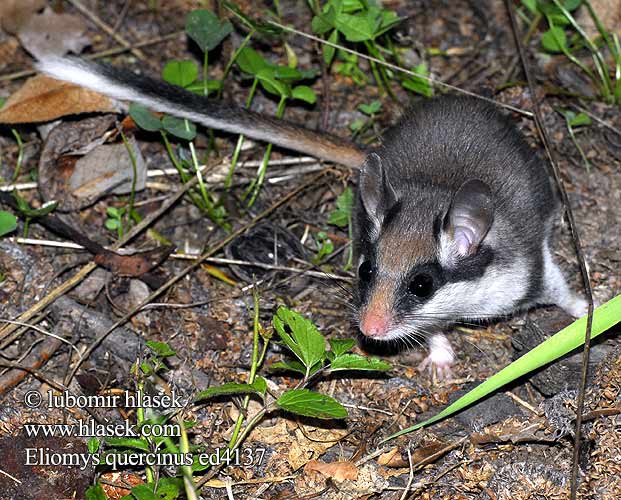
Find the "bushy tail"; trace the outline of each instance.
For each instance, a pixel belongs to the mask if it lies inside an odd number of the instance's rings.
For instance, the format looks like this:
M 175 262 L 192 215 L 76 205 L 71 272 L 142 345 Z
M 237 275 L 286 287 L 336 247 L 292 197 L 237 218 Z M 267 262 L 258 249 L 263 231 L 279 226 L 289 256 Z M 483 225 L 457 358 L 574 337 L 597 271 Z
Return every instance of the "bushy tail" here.
M 363 148 L 333 135 L 314 131 L 286 121 L 264 116 L 245 109 L 233 104 L 213 99 L 209 99 L 168 83 L 108 65 L 72 58 L 49 57 L 38 62 L 36 66 L 42 72 L 54 78 L 82 86 L 116 99 L 133 101 L 154 110 L 190 120 L 208 127 L 246 136 L 258 140 L 268 142 L 322 159 L 352 167 L 359 167 L 363 163 L 366 153 Z

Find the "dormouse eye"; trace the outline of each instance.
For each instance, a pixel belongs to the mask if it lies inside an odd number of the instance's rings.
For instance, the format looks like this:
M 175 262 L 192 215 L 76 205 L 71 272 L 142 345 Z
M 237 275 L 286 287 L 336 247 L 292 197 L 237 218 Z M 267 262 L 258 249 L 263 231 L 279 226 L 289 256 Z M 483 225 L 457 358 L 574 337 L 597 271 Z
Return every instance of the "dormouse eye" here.
M 422 273 L 415 276 L 411 281 L 408 287 L 409 292 L 417 297 L 421 298 L 425 298 L 431 295 L 434 290 L 434 284 L 433 279 L 431 275 L 424 273 Z
M 374 273 L 374 270 L 369 260 L 365 261 L 359 266 L 358 273 L 360 280 L 366 282 L 370 281 Z

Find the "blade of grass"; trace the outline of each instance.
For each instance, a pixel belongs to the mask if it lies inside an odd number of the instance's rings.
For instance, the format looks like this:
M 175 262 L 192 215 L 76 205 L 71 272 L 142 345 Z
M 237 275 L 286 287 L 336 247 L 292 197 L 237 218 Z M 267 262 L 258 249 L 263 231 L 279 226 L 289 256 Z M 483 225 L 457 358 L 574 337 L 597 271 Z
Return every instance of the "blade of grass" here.
M 386 438 L 382 442 L 390 440 L 438 421 L 461 410 L 510 382 L 561 357 L 584 344 L 584 332 L 587 319 L 587 315 L 577 320 L 489 378 L 436 415 L 427 420 L 400 431 Z M 621 321 L 621 294 L 595 309 L 593 314 L 592 333 L 591 338 L 594 338 Z

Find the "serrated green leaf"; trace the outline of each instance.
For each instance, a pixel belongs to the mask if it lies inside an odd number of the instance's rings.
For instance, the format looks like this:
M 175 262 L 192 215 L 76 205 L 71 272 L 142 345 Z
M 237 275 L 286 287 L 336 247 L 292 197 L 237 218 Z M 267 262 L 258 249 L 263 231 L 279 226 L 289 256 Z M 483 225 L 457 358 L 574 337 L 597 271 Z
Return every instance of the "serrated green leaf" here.
M 324 338 L 318 331 L 313 323 L 299 314 L 284 307 L 279 307 L 276 314 L 273 318 L 273 325 L 283 341 L 294 353 L 308 370 L 318 362 L 323 360 L 325 355 L 325 343 Z M 291 332 L 290 336 L 286 329 L 287 327 Z
M 267 384 L 266 380 L 262 377 L 261 376 L 257 376 L 254 381 L 251 385 L 257 390 L 257 392 L 261 394 L 261 395 L 265 395 L 265 394 L 267 390 Z
M 306 370 L 304 366 L 301 362 L 293 360 L 294 361 L 281 361 L 273 363 L 269 367 L 270 371 L 275 371 L 280 370 L 297 372 L 303 374 L 301 375 L 306 375 Z
M 161 500 L 159 496 L 152 492 L 151 488 L 145 484 L 141 484 L 136 486 L 131 489 L 131 495 L 137 499 L 135 500 Z
M 196 135 L 196 127 L 193 123 L 169 115 L 165 115 L 162 120 L 162 124 L 164 129 L 171 134 L 179 138 L 184 139 L 189 141 L 194 139 Z
M 13 231 L 17 228 L 17 219 L 14 215 L 9 212 L 0 210 L 0 237 L 5 235 Z
M 222 385 L 209 388 L 198 393 L 195 399 L 197 401 L 223 395 L 251 394 L 254 393 L 263 394 L 266 386 L 264 379 L 262 384 L 259 382 L 256 386 L 244 383 L 226 383 Z M 262 387 L 264 383 L 265 387 Z
M 163 69 L 162 73 L 163 79 L 169 83 L 183 87 L 185 87 L 193 83 L 198 78 L 198 69 L 196 65 L 193 61 L 183 60 L 174 60 L 167 62 Z
M 150 451 L 149 444 L 145 440 L 138 438 L 131 438 L 125 437 L 121 438 L 113 437 L 108 437 L 104 440 L 109 447 L 120 448 L 124 448 L 135 449 L 147 452 Z
M 359 42 L 371 40 L 375 37 L 376 29 L 379 23 L 377 18 L 367 13 L 366 15 L 355 15 L 343 13 L 336 17 L 335 24 L 336 28 L 343 34 L 347 41 L 352 42 Z
M 176 477 L 161 477 L 158 482 L 157 488 L 156 492 L 159 500 L 174 500 L 178 498 L 183 488 L 183 479 Z
M 310 104 L 314 104 L 316 101 L 316 95 L 314 91 L 309 87 L 304 85 L 300 85 L 293 88 L 292 94 L 292 98 L 302 100 Z
M 284 393 L 276 402 L 280 408 L 295 414 L 323 419 L 339 419 L 348 417 L 347 410 L 339 403 L 334 399 L 326 395 L 321 394 L 305 389 L 295 389 Z
M 330 367 L 331 371 L 344 370 L 362 370 L 387 371 L 391 369 L 391 365 L 384 361 L 374 358 L 369 358 L 353 353 L 347 353 L 337 357 L 331 362 Z
M 203 52 L 208 52 L 216 47 L 232 32 L 233 28 L 232 24 L 227 20 L 221 22 L 215 14 L 208 10 L 204 9 L 198 9 L 189 13 L 186 20 L 186 32 L 190 38 L 196 42 Z
M 541 43 L 544 49 L 549 52 L 553 53 L 557 53 L 562 52 L 567 49 L 567 38 L 564 30 L 560 27 L 556 26 L 553 26 L 541 36 Z
M 85 493 L 86 500 L 109 500 L 101 485 L 99 484 L 89 486 Z
M 145 107 L 139 104 L 131 103 L 129 109 L 129 114 L 134 121 L 141 129 L 152 132 L 162 130 L 163 128 L 161 120 Z
M 176 351 L 171 348 L 168 343 L 164 342 L 148 340 L 146 344 L 156 355 L 162 358 L 176 355 Z
M 350 350 L 356 345 L 356 341 L 353 339 L 329 339 L 330 344 L 332 353 L 336 356 L 340 356 L 344 354 Z

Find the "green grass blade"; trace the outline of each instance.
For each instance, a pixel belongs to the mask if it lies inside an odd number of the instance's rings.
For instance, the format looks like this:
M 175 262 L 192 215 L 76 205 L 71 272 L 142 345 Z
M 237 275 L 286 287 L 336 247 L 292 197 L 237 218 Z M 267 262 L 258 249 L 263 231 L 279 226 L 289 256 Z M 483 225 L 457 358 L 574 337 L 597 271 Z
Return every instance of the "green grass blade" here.
M 421 428 L 453 414 L 489 394 L 508 383 L 561 357 L 583 344 L 585 335 L 587 317 L 584 316 L 560 331 L 479 385 L 436 415 L 425 421 L 400 431 L 386 438 L 384 442 Z M 621 321 L 621 294 L 595 309 L 593 316 L 592 332 L 591 339 L 596 337 Z

